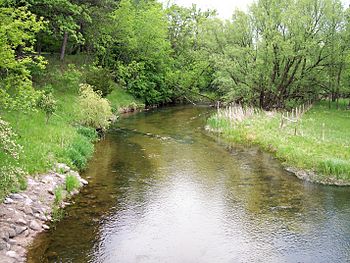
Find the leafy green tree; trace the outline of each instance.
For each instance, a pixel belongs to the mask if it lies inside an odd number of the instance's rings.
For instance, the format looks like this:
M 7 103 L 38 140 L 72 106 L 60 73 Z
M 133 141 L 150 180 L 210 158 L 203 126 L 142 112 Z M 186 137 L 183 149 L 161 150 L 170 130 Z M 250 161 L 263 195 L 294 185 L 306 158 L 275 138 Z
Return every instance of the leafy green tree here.
M 0 8 L 0 95 L 0 109 L 20 109 L 25 110 L 35 105 L 35 100 L 36 96 L 32 87 L 31 74 L 31 68 L 36 65 L 43 68 L 44 64 L 42 58 L 37 56 L 32 56 L 33 48 L 35 41 L 35 34 L 44 28 L 44 23 L 24 7 L 19 8 Z M 18 49 L 22 50 L 18 54 Z
M 216 27 L 209 27 L 207 40 L 213 48 L 214 53 L 212 58 L 216 66 L 216 77 L 215 82 L 230 101 L 247 102 L 258 105 L 264 108 L 279 107 L 287 107 L 317 97 L 329 84 L 327 80 L 332 79 L 341 71 L 341 54 L 344 50 L 340 36 L 342 31 L 343 11 L 340 2 L 335 0 L 304 0 L 292 1 L 270 0 L 261 0 L 251 6 L 249 12 L 245 13 L 239 11 L 234 14 L 232 20 L 227 23 L 216 23 Z

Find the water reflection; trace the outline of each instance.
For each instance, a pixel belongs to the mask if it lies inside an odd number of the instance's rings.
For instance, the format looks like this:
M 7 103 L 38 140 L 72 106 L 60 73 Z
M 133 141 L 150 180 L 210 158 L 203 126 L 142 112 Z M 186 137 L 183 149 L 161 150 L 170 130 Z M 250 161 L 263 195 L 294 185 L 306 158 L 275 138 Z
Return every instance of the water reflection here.
M 176 107 L 138 114 L 122 120 L 106 140 L 99 144 L 94 158 L 85 174 L 91 182 L 81 195 L 75 199 L 75 205 L 67 209 L 67 217 L 48 233 L 40 235 L 29 254 L 29 262 L 242 262 L 350 262 L 350 205 L 349 200 L 350 192 L 348 188 L 325 187 L 300 181 L 283 170 L 278 162 L 269 155 L 255 148 L 227 147 L 204 132 L 202 128 L 209 110 L 205 108 Z

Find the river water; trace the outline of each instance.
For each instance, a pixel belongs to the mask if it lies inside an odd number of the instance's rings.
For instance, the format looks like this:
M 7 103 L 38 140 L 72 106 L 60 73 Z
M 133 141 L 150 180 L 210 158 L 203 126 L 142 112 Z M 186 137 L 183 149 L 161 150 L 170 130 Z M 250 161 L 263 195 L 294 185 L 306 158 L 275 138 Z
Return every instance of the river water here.
M 51 262 L 103 262 L 107 263 L 122 262 L 159 262 L 163 263 L 228 262 L 350 262 L 350 188 L 325 186 L 303 182 L 286 172 L 272 156 L 257 149 L 231 146 L 206 133 L 203 128 L 211 110 L 204 107 L 173 107 L 132 115 L 119 121 L 105 139 L 97 145 L 95 155 L 84 175 L 91 183 L 73 200 L 75 204 L 66 209 L 66 217 L 47 233 L 43 233 L 37 238 L 28 255 L 28 263 Z

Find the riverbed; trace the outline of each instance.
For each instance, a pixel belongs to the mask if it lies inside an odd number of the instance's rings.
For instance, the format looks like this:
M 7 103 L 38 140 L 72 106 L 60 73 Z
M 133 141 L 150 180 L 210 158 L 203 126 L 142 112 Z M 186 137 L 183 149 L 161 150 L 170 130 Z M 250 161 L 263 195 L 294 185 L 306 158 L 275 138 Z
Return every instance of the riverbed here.
M 104 140 L 97 144 L 95 154 L 83 176 L 88 179 L 89 185 L 83 189 L 81 194 L 73 199 L 74 204 L 65 210 L 66 216 L 53 228 L 36 239 L 28 254 L 28 263 L 51 262 L 103 262 L 107 263 L 122 262 L 177 262 L 181 263 L 206 262 L 350 262 L 350 188 L 318 185 L 299 180 L 292 174 L 285 171 L 280 163 L 270 155 L 258 149 L 227 144 L 219 137 L 207 133 L 203 127 L 212 110 L 205 107 L 180 106 L 160 109 L 124 117 L 114 126 Z

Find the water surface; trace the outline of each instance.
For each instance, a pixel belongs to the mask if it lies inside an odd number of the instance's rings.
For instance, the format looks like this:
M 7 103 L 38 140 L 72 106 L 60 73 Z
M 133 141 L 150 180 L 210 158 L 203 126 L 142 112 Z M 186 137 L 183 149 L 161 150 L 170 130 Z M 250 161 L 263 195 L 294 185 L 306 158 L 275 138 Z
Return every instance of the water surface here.
M 118 122 L 104 141 L 97 145 L 95 155 L 84 175 L 91 183 L 72 201 L 76 203 L 66 209 L 66 216 L 55 228 L 39 236 L 29 253 L 28 263 L 46 262 L 126 262 L 177 262 L 182 263 L 211 262 L 350 262 L 350 189 L 317 185 L 301 181 L 283 170 L 280 164 L 269 155 L 255 148 L 229 146 L 205 132 L 203 128 L 210 109 L 203 107 L 174 107 L 133 115 Z

